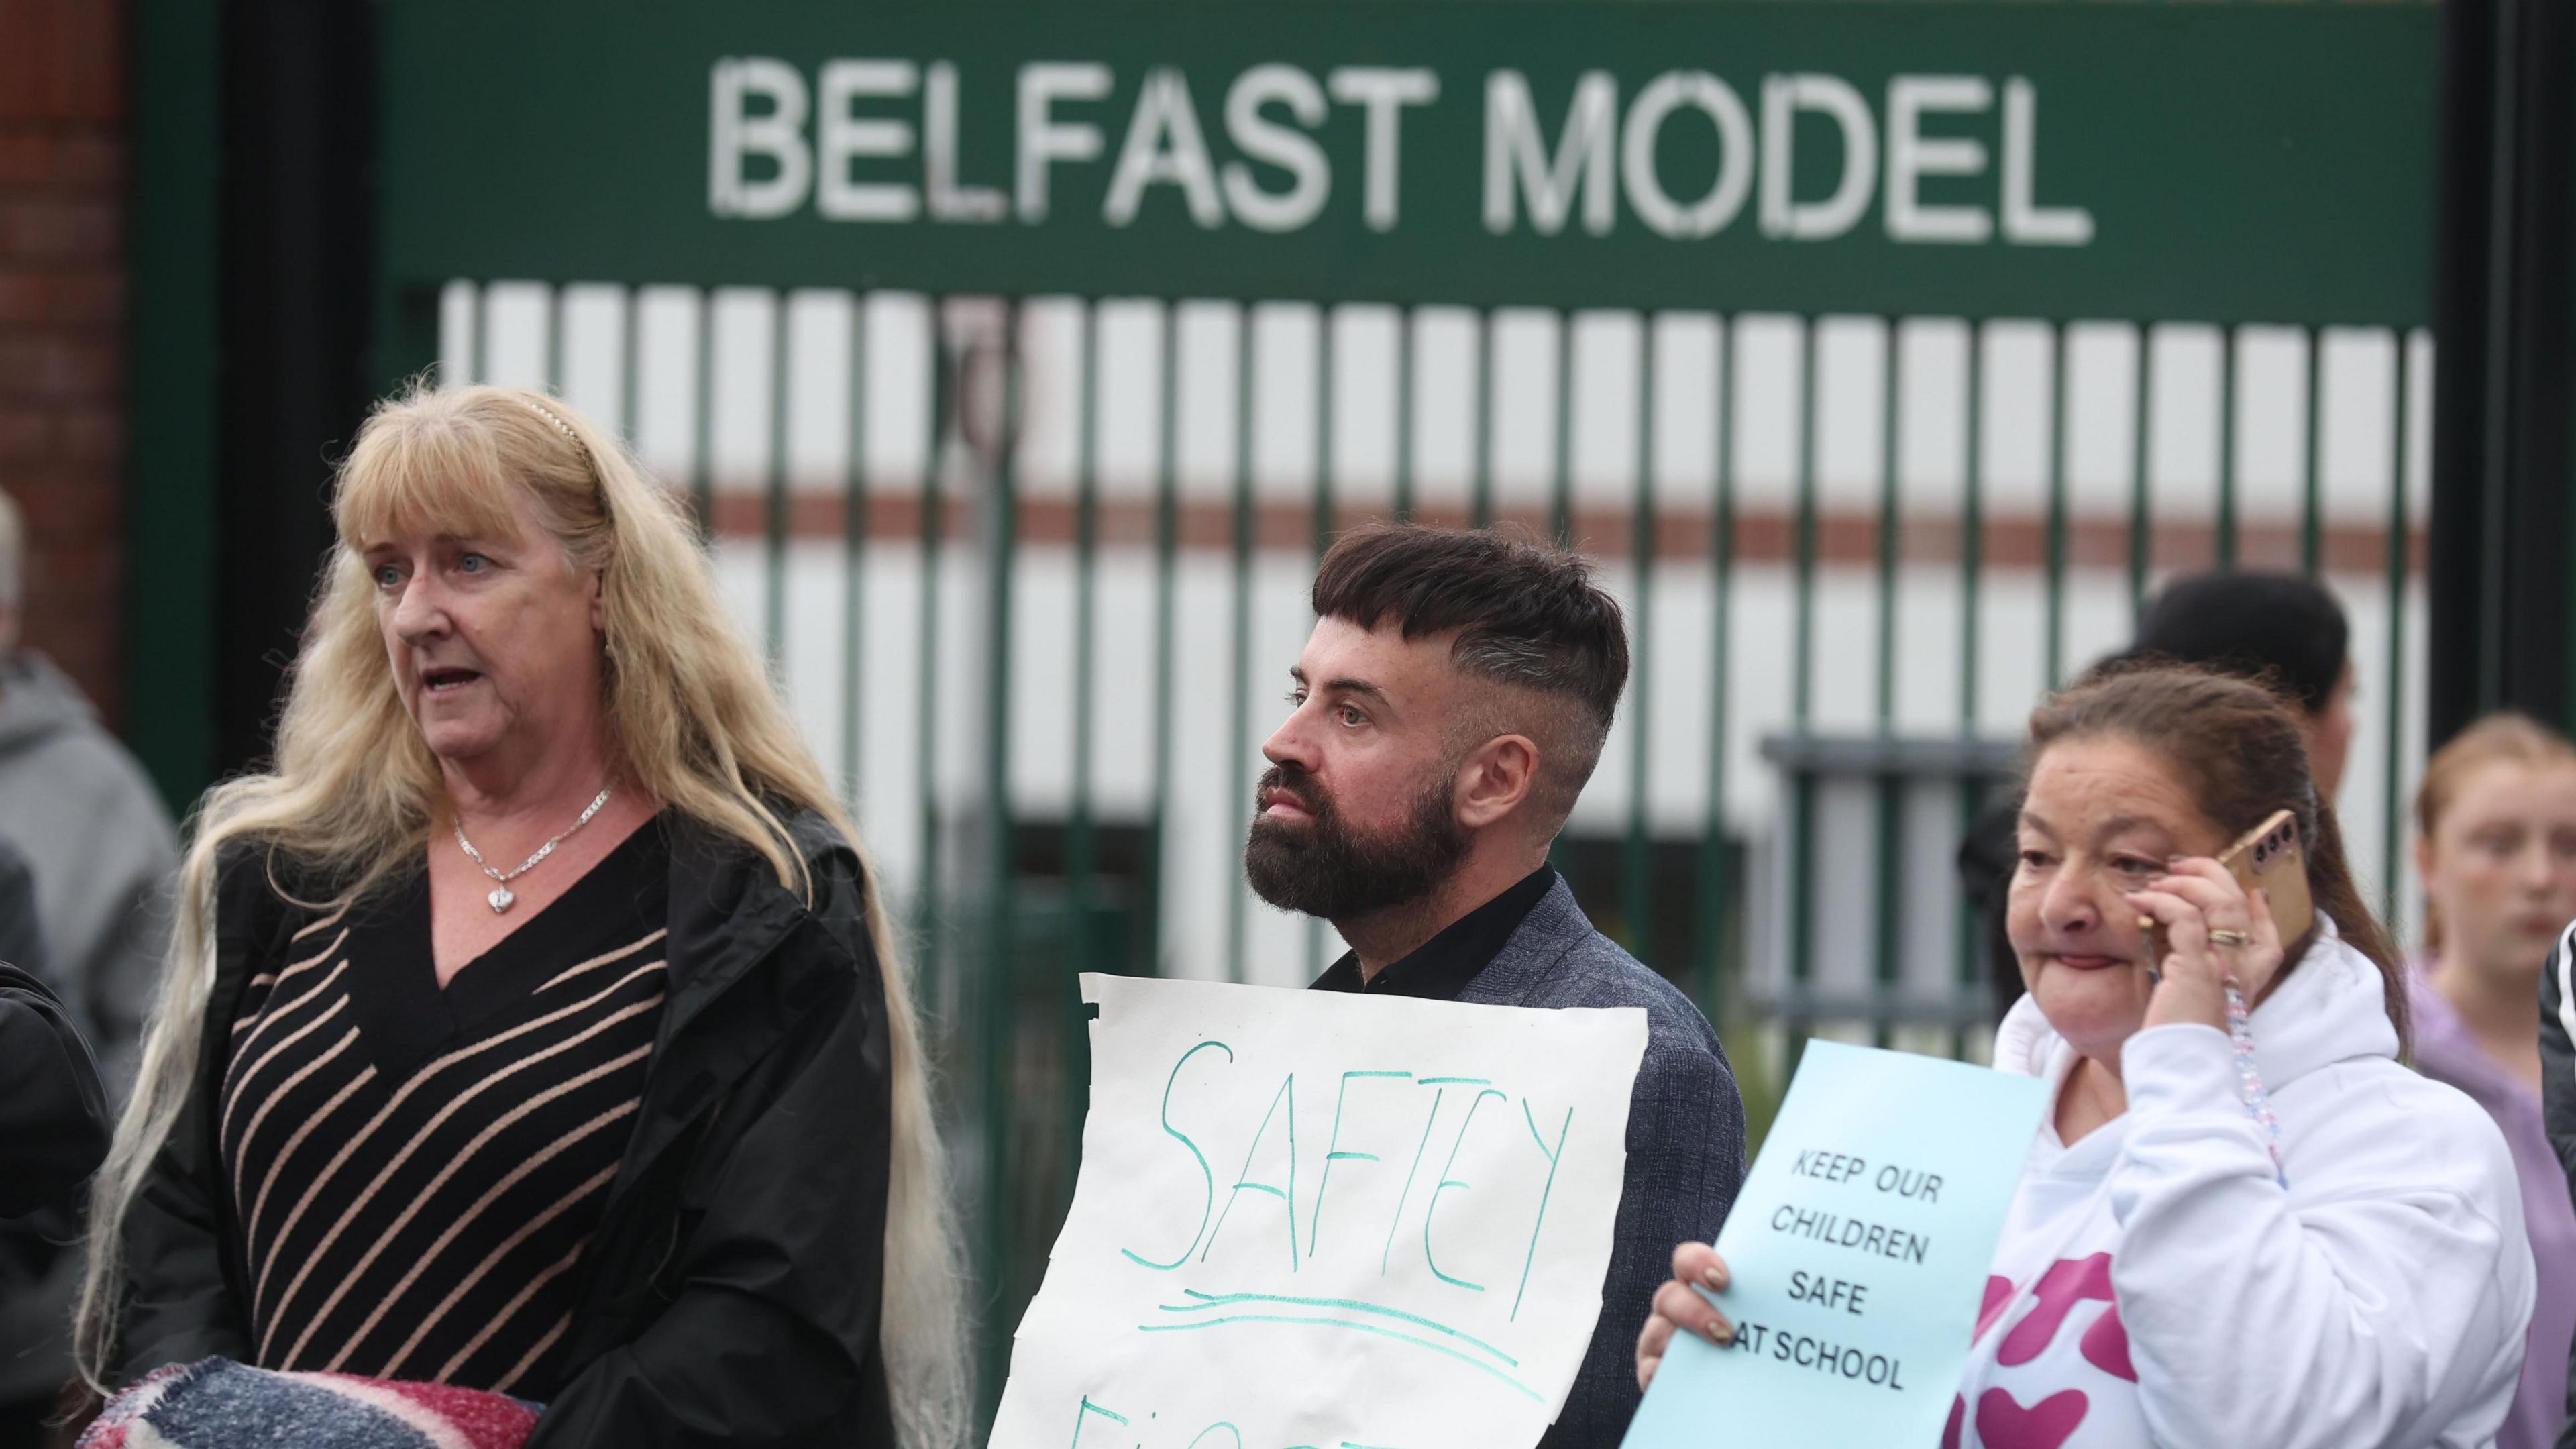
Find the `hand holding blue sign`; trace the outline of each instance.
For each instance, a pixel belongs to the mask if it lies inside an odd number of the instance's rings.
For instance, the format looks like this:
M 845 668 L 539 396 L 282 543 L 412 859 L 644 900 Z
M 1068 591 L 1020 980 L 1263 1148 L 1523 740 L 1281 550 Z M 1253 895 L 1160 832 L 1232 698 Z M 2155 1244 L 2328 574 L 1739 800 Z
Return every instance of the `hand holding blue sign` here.
M 1639 1371 L 1649 1390 L 1624 1442 L 1631 1449 L 1698 1448 L 1716 1443 L 1858 1445 L 1936 1443 L 1967 1353 L 1988 1265 L 2047 1098 L 2045 1082 L 1899 1053 L 1813 1041 L 1717 1246 L 1682 1244 L 1639 1346 Z

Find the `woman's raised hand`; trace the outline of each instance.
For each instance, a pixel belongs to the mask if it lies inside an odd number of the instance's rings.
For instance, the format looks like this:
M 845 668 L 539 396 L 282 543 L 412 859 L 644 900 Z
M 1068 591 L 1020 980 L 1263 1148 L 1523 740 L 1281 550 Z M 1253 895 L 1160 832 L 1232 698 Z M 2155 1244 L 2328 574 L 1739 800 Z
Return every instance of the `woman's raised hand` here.
M 2232 977 L 2250 1006 L 2278 971 L 2284 947 L 2263 892 L 2246 893 L 2234 877 L 2213 858 L 2187 857 L 2170 861 L 2167 874 L 2147 881 L 2146 888 L 2126 894 L 2130 905 L 2163 926 L 2169 950 L 2157 965 L 2163 976 L 2148 1005 L 2145 1027 L 2190 1021 L 2226 1030 L 2225 984 Z
M 1673 1251 L 1674 1278 L 1659 1289 L 1637 1344 L 1637 1372 L 1641 1389 L 1650 1382 L 1675 1332 L 1685 1330 L 1721 1347 L 1731 1344 L 1736 1334 L 1732 1322 L 1695 1289 L 1723 1291 L 1730 1280 L 1726 1264 L 1711 1245 L 1685 1242 Z

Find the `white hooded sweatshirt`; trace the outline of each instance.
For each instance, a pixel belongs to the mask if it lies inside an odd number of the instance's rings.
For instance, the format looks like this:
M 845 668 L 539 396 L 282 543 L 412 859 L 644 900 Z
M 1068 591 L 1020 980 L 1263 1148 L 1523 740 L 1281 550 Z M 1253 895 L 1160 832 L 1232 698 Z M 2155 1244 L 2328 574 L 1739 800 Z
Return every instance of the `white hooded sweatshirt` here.
M 2252 1018 L 2257 1063 L 2281 1129 L 2279 1175 L 2263 1131 L 2244 1110 L 2229 1036 L 2203 1024 L 2142 1029 L 2121 1052 L 2128 1111 L 2067 1148 L 2046 1117 L 2008 1216 L 1944 1449 L 2471 1449 L 2491 1443 L 2515 1391 L 2535 1288 L 2512 1159 L 2492 1120 L 2465 1095 L 2400 1066 L 2379 972 L 2330 930 Z M 2025 995 L 1998 1031 L 1995 1066 L 2061 1086 L 2077 1056 Z

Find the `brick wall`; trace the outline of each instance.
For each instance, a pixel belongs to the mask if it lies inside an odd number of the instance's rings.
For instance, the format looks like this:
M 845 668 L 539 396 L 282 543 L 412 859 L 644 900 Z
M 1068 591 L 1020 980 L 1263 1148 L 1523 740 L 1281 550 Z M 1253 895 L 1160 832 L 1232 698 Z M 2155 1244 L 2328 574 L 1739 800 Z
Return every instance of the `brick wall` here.
M 30 556 L 23 642 L 48 653 L 78 681 L 113 724 L 122 720 L 123 518 L 125 419 L 126 6 L 119 0 L 0 0 L 0 485 L 27 515 Z

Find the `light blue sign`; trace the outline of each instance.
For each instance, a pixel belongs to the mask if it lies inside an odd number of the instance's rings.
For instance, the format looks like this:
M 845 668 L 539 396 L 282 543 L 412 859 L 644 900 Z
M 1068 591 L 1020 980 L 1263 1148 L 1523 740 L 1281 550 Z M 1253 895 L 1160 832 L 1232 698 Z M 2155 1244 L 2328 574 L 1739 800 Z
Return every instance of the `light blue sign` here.
M 1718 1241 L 1732 1283 L 1716 1300 L 1739 1330 L 1731 1349 L 1677 1334 L 1624 1441 L 1624 1449 L 1719 1449 L 1723 1446 L 1930 1446 L 1938 1443 L 1968 1352 L 1992 1253 L 2049 1094 L 2046 1082 L 1930 1057 L 1816 1041 L 1808 1043 L 1796 1077 Z

